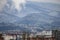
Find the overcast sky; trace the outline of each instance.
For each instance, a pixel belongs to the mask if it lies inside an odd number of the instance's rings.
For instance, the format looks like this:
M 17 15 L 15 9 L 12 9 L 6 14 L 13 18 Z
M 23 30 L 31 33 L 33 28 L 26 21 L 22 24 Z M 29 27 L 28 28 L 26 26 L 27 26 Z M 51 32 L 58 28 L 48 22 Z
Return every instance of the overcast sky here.
M 6 0 L 0 0 L 0 12 L 4 6 L 7 2 Z
M 46 2 L 55 3 L 59 3 L 60 5 L 60 0 L 29 0 L 31 1 L 42 2 Z
M 46 2 L 52 3 L 56 3 L 60 4 L 60 0 L 28 0 L 31 1 L 41 2 L 45 2 L 48 3 Z M 13 0 L 14 3 L 17 9 L 19 9 L 19 4 L 23 2 L 25 3 L 25 0 Z M 7 0 L 0 0 L 0 12 L 4 6 L 7 2 Z

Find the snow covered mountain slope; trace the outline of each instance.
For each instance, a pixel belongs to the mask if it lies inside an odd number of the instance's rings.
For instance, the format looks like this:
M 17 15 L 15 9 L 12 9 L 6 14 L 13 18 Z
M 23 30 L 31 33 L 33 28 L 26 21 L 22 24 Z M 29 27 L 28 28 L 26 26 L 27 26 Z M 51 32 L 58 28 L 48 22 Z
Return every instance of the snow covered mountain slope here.
M 12 5 L 15 3 L 11 2 L 11 0 L 10 1 L 9 0 L 3 9 L 2 13 L 1 11 L 0 14 L 0 29 L 1 31 L 8 30 L 19 30 L 31 32 L 38 32 L 44 30 L 51 30 L 52 26 L 53 28 L 58 26 L 58 24 L 60 24 L 60 21 L 56 21 L 59 20 L 60 20 L 60 13 L 59 15 L 60 11 L 60 4 L 44 3 L 33 2 L 27 1 L 26 2 L 26 3 L 23 7 L 22 3 L 20 7 L 22 7 L 22 9 L 21 10 L 17 10 L 15 6 L 16 5 Z M 55 26 L 54 27 L 54 25 L 55 25 Z M 60 26 L 60 25 L 59 25 L 59 26 Z

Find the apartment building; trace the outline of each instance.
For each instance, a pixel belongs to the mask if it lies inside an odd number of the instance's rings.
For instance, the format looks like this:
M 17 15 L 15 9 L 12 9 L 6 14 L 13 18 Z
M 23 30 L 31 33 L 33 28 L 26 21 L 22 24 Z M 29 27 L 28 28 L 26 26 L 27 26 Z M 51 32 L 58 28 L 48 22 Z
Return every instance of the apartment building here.
M 14 34 L 10 33 L 6 34 L 5 32 L 5 34 L 1 34 L 0 36 L 0 40 L 55 40 L 56 39 L 53 33 L 53 31 L 44 31 L 40 32 L 35 33 L 37 34 L 30 33 L 30 34 L 23 32 L 22 34 L 18 32 L 19 33 L 12 33 Z

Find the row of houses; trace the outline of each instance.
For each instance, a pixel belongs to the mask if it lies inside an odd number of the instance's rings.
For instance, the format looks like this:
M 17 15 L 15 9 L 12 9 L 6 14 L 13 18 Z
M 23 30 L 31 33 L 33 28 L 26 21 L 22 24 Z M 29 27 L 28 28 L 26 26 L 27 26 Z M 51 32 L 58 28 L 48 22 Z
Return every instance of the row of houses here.
M 17 32 L 18 33 L 7 33 L 9 32 L 5 33 L 0 33 L 0 40 L 56 40 L 55 34 L 56 30 L 52 31 L 46 31 L 38 32 L 34 34 L 35 33 L 30 33 L 30 34 L 25 32 L 21 33 Z

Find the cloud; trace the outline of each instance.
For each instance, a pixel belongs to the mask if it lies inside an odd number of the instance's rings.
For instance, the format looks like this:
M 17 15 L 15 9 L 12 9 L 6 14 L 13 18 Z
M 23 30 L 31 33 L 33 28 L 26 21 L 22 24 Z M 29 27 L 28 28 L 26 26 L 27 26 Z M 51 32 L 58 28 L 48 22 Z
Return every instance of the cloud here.
M 4 7 L 7 2 L 7 0 L 0 0 L 0 10 L 1 12 L 3 7 Z
M 60 5 L 60 0 L 28 0 L 31 1 L 41 2 L 45 2 L 54 3 L 59 3 Z
M 21 4 L 23 4 L 23 6 L 26 2 L 26 0 L 11 0 L 14 2 L 15 6 L 15 7 L 17 10 L 21 10 Z

